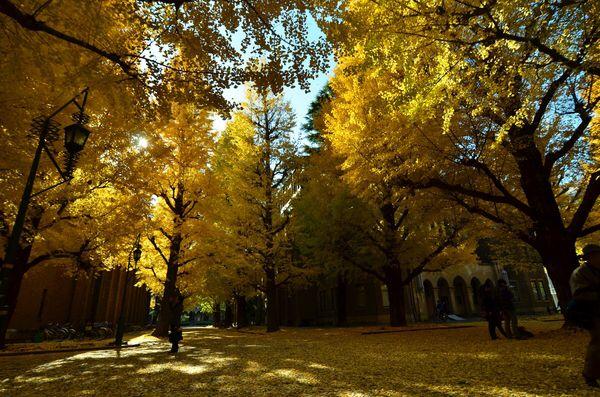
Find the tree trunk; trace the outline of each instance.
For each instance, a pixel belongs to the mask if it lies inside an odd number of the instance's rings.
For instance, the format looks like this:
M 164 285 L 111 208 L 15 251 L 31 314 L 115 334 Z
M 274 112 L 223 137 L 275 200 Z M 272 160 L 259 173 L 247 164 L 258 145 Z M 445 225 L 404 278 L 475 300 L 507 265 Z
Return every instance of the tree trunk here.
M 174 216 L 172 225 L 174 231 L 172 235 L 163 232 L 170 242 L 169 247 L 169 256 L 167 260 L 161 252 L 161 256 L 165 261 L 167 265 L 167 271 L 166 278 L 164 282 L 164 290 L 161 302 L 161 308 L 156 327 L 152 335 L 159 337 L 164 337 L 168 336 L 169 328 L 173 320 L 173 306 L 178 300 L 180 295 L 177 286 L 177 282 L 179 267 L 179 260 L 183 238 L 181 233 L 181 229 L 185 221 L 186 208 L 184 204 L 184 187 L 183 182 L 179 181 L 177 185 L 177 193 L 171 202 L 166 195 L 162 196 Z M 151 240 L 157 251 L 160 251 L 154 240 Z
M 264 298 L 262 295 L 258 296 L 257 296 L 252 299 L 254 312 L 254 324 L 257 325 L 264 325 L 265 323 L 265 302 Z
M 221 326 L 221 312 L 220 303 L 216 301 L 213 305 L 213 327 L 218 328 L 222 327 Z
M 242 295 L 235 295 L 236 321 L 236 328 L 240 329 L 247 326 L 246 300 L 246 297 Z
M 539 253 L 551 279 L 555 287 L 560 306 L 564 315 L 567 302 L 572 298 L 569 283 L 571 273 L 578 265 L 575 247 L 576 238 L 571 235 L 564 225 L 560 209 L 553 191 L 549 173 L 545 171 L 543 158 L 533 139 L 533 132 L 526 129 L 511 133 L 511 138 L 520 144 L 514 146 L 513 155 L 517 163 L 520 173 L 520 183 L 533 214 L 536 235 L 533 243 L 529 242 Z
M 171 302 L 177 298 L 176 292 L 177 270 L 177 266 L 170 265 L 167 270 L 167 279 L 165 283 L 164 291 L 160 306 L 161 309 L 158 318 L 157 323 L 152 335 L 158 337 L 164 337 L 168 336 L 169 328 L 173 314 Z
M 389 304 L 390 326 L 407 326 L 406 313 L 406 309 L 404 291 L 404 286 L 400 277 L 400 275 L 395 272 L 387 272 L 386 279 L 386 284 L 388 292 Z
M 337 278 L 336 293 L 336 308 L 337 326 L 343 326 L 347 325 L 346 299 L 347 287 L 347 283 L 344 275 L 340 273 Z
M 230 301 L 226 301 L 225 305 L 225 309 L 223 325 L 224 328 L 229 328 L 232 326 L 233 322 L 233 313 L 232 306 Z
M 5 348 L 6 335 L 10 322 L 15 310 L 23 278 L 26 272 L 30 270 L 29 263 L 34 241 L 34 237 L 30 237 L 28 243 L 24 246 L 19 245 L 15 254 L 15 260 L 14 267 L 10 272 L 8 277 L 10 281 L 7 287 L 6 296 L 6 302 L 8 306 L 7 315 L 0 322 L 0 349 Z M 26 234 L 28 228 L 30 236 L 34 236 L 39 226 L 44 212 L 43 209 L 33 207 L 30 211 L 30 215 L 28 227 L 23 233 Z M 22 239 L 20 243 L 24 241 Z
M 178 299 L 177 288 L 177 282 L 179 258 L 181 248 L 182 238 L 181 234 L 177 233 L 171 239 L 169 250 L 169 254 L 166 279 L 164 285 L 164 290 L 161 302 L 161 309 L 155 330 L 151 335 L 158 337 L 164 337 L 168 336 L 169 327 L 173 316 L 172 303 Z
M 538 251 L 542 258 L 543 263 L 554 286 L 562 313 L 565 313 L 566 306 L 572 297 L 569 281 L 572 273 L 578 266 L 578 262 L 575 245 L 575 239 L 562 236 L 558 233 L 547 233 Z
M 6 334 L 11 320 L 16 308 L 18 297 L 24 274 L 18 271 L 13 270 L 10 274 L 10 282 L 8 286 L 7 294 L 7 298 L 8 310 L 5 320 L 0 326 L 0 348 L 3 348 L 5 346 L 6 338 Z
M 267 311 L 266 316 L 267 328 L 267 332 L 274 332 L 279 330 L 278 306 L 277 297 L 277 288 L 275 278 L 275 273 L 272 269 L 266 272 L 266 299 Z

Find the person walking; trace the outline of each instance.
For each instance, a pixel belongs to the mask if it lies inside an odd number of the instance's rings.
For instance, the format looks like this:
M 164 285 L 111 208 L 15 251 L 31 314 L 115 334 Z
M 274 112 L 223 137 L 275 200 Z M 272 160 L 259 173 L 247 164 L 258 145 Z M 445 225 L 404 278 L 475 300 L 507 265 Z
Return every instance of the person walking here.
M 177 290 L 175 295 L 170 297 L 169 303 L 171 311 L 172 319 L 171 317 L 169 339 L 171 343 L 171 348 L 170 353 L 177 353 L 179 349 L 179 342 L 183 339 L 182 335 L 181 322 L 181 317 L 183 309 L 183 297 L 179 291 Z
M 508 338 L 520 338 L 520 332 L 518 328 L 518 321 L 514 299 L 514 295 L 510 289 L 505 279 L 499 279 L 497 285 L 497 296 L 501 317 L 503 321 L 503 326 Z
M 436 315 L 439 321 L 443 322 L 447 321 L 448 317 L 448 313 L 447 306 L 445 300 L 441 299 L 438 299 L 438 302 L 436 306 Z
M 600 246 L 595 244 L 590 244 L 584 247 L 582 256 L 584 263 L 572 272 L 570 283 L 573 298 L 567 309 L 567 319 L 576 313 L 576 318 L 575 322 L 588 330 L 591 337 L 586 353 L 583 374 L 584 379 L 587 385 L 596 388 L 600 388 L 598 381 L 600 378 Z
M 496 332 L 496 328 L 505 338 L 507 336 L 500 322 L 500 314 L 493 283 L 488 279 L 481 288 L 480 292 L 481 300 L 480 298 L 481 304 L 482 315 L 487 321 L 489 334 L 492 340 L 498 339 Z

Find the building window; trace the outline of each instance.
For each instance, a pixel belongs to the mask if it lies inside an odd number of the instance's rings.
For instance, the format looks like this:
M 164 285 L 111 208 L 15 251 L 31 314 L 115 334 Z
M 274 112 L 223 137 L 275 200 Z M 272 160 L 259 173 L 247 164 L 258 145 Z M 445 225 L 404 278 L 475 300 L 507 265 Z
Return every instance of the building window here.
M 514 300 L 515 302 L 519 302 L 520 300 L 520 296 L 519 292 L 518 285 L 515 281 L 511 281 L 509 286 L 511 291 L 513 292 Z
M 543 301 L 547 300 L 547 295 L 545 289 L 541 280 L 531 280 L 530 282 L 532 290 L 535 295 L 536 299 L 539 301 Z
M 381 288 L 382 299 L 383 307 L 385 308 L 389 308 L 389 300 L 388 289 L 386 285 L 382 285 Z
M 357 287 L 357 307 L 360 308 L 365 308 L 366 306 L 366 289 L 364 285 L 362 285 Z
M 456 283 L 454 287 L 455 293 L 455 300 L 458 306 L 463 306 L 464 304 L 464 298 L 463 300 L 464 293 L 462 285 L 458 284 L 457 286 Z
M 330 310 L 329 299 L 329 295 L 327 290 L 321 290 L 323 291 L 319 291 L 319 308 L 321 312 L 326 312 Z
M 335 309 L 336 305 L 336 288 L 332 288 L 330 291 L 330 309 L 333 310 Z
M 547 296 L 546 291 L 543 284 L 542 280 L 538 280 L 537 283 L 539 294 L 542 300 L 546 301 L 547 300 Z
M 325 291 L 319 291 L 319 308 L 321 312 L 325 311 L 325 301 L 326 297 L 325 295 Z
M 532 280 L 533 281 L 530 281 L 531 290 L 536 299 L 539 300 L 539 297 L 537 291 L 536 282 Z
M 44 289 L 42 293 L 41 301 L 40 304 L 37 317 L 38 317 L 38 321 L 42 319 L 45 303 L 48 290 L 46 289 Z

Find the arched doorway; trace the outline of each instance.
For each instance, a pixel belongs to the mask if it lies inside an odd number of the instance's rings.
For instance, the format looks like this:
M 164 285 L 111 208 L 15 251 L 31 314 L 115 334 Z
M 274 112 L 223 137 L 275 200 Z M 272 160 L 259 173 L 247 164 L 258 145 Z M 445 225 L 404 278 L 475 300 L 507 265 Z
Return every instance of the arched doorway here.
M 455 313 L 460 315 L 465 316 L 470 312 L 469 303 L 467 293 L 467 287 L 466 283 L 462 277 L 458 276 L 453 281 L 455 300 Z
M 435 305 L 436 305 L 433 287 L 432 283 L 428 280 L 424 280 L 423 285 L 427 311 L 428 318 L 433 319 L 435 316 Z
M 452 313 L 454 312 L 454 308 L 452 306 L 452 301 L 450 295 L 450 288 L 448 283 L 444 278 L 440 278 L 437 283 L 438 293 L 438 295 L 439 299 L 445 302 L 449 312 Z
M 470 284 L 471 284 L 472 295 L 473 299 L 473 303 L 476 311 L 480 305 L 479 291 L 481 287 L 481 283 L 477 277 L 473 277 Z

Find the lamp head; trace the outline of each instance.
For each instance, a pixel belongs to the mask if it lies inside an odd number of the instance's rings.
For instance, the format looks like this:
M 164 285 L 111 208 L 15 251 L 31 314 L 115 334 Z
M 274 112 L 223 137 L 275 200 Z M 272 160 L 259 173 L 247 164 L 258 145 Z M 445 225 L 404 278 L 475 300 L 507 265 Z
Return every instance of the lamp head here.
M 65 127 L 65 148 L 70 155 L 74 155 L 80 152 L 84 147 L 91 132 L 80 123 L 76 123 Z
M 136 263 L 141 259 L 142 251 L 140 246 L 138 245 L 137 245 L 133 252 L 133 256 L 134 260 Z

